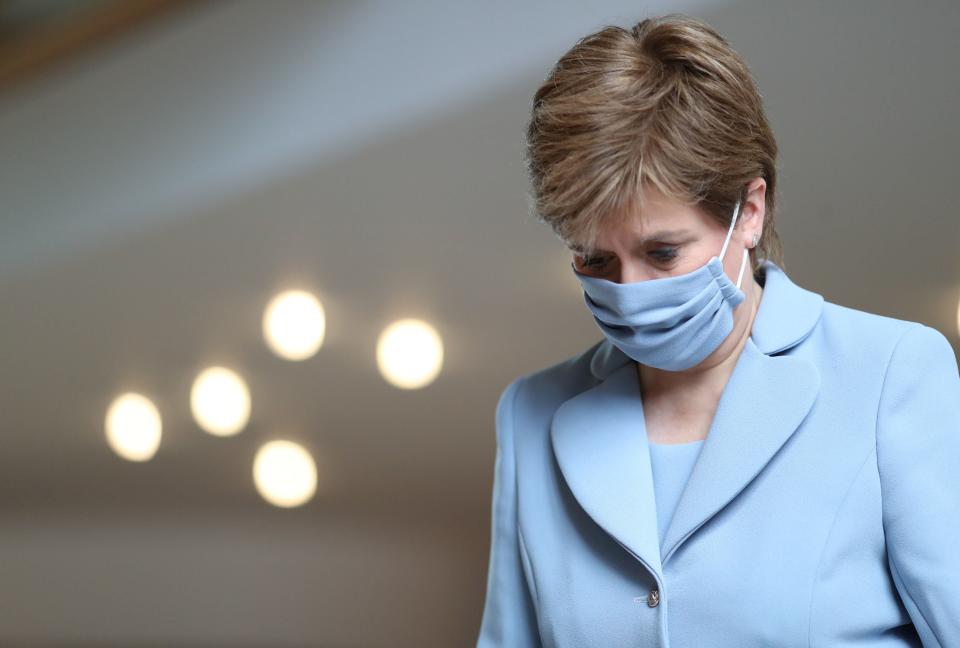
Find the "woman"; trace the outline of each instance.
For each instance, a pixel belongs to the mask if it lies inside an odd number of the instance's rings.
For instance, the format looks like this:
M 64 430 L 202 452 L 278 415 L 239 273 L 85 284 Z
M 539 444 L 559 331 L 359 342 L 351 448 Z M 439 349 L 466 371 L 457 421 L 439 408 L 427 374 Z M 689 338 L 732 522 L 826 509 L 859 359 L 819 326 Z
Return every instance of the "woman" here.
M 673 14 L 641 22 L 629 30 L 610 26 L 580 41 L 560 60 L 536 95 L 528 135 L 528 158 L 538 213 L 573 251 L 572 270 L 604 339 L 577 356 L 517 378 L 504 389 L 496 409 L 496 455 L 489 571 L 478 647 L 554 647 L 960 646 L 960 377 L 954 352 L 945 336 L 932 327 L 832 304 L 788 278 L 775 229 L 776 143 L 746 64 L 712 28 L 689 17 Z

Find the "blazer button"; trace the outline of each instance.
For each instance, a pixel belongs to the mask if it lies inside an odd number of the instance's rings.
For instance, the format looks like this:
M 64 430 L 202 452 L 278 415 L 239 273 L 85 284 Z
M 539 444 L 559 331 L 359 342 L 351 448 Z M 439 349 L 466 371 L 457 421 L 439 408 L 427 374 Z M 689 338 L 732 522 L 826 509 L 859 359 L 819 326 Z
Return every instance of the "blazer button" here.
M 655 607 L 659 604 L 660 598 L 659 591 L 654 587 L 650 592 L 647 599 L 648 605 L 650 607 Z

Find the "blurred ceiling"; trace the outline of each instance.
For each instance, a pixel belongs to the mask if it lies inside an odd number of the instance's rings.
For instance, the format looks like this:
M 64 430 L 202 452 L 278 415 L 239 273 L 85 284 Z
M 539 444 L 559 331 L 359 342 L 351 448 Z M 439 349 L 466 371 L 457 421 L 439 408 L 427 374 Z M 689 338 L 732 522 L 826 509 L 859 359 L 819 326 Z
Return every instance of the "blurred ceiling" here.
M 960 133 L 955 125 L 958 3 L 943 1 L 908 6 L 862 1 L 824 6 L 788 2 L 590 3 L 290 2 L 187 3 L 168 13 L 168 3 L 83 3 L 109 12 L 119 4 L 157 7 L 123 38 L 105 38 L 64 64 L 39 63 L 0 93 L 0 299 L 4 306 L 0 344 L 0 509 L 13 532 L 0 537 L 0 629 L 26 637 L 103 638 L 103 627 L 124 647 L 150 636 L 159 645 L 319 645 L 298 637 L 324 638 L 324 645 L 462 645 L 479 620 L 494 453 L 493 406 L 507 380 L 578 354 L 599 339 L 559 242 L 529 215 L 521 153 L 530 97 L 557 57 L 581 36 L 608 23 L 627 25 L 646 14 L 679 9 L 701 16 L 729 37 L 758 78 L 781 149 L 780 228 L 791 279 L 836 303 L 935 325 L 957 345 L 956 312 L 960 291 L 960 221 L 952 205 Z M 391 389 L 376 372 L 372 345 L 381 327 L 402 316 L 421 316 L 438 326 L 446 344 L 446 366 L 437 383 L 415 393 Z M 292 286 L 312 288 L 328 308 L 327 343 L 311 361 L 290 364 L 271 355 L 260 339 L 261 310 L 275 291 Z M 281 434 L 312 449 L 322 469 L 319 497 L 302 510 L 280 512 L 264 503 L 253 489 L 249 466 L 257 445 Z M 254 408 L 249 429 L 229 440 L 204 435 L 189 418 L 188 387 L 196 371 L 214 361 L 239 369 L 250 383 Z M 164 416 L 164 441 L 154 461 L 135 465 L 113 456 L 103 438 L 103 415 L 112 397 L 129 388 L 152 395 Z M 241 593 L 223 599 L 213 620 L 191 615 L 188 604 L 224 593 Z M 22 31 L 55 18 L 30 18 L 23 5 L 74 7 L 80 3 L 18 3 Z M 285 603 L 267 610 L 257 592 Z M 383 613 L 380 625 L 368 622 L 371 605 Z

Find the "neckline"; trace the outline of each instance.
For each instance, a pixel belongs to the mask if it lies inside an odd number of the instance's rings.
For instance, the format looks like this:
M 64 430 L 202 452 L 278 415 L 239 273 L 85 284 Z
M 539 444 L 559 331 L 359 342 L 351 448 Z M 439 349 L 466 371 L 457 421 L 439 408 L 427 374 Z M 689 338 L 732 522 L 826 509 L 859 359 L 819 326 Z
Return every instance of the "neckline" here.
M 703 443 L 706 439 L 700 439 L 692 441 L 677 443 L 665 443 L 648 441 L 649 445 L 653 446 L 662 447 L 687 447 Z

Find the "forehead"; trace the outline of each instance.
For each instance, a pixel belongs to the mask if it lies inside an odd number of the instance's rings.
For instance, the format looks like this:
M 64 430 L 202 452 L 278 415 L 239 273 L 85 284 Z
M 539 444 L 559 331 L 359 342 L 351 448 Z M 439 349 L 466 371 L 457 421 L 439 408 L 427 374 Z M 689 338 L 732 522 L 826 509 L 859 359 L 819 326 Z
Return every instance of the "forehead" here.
M 649 208 L 642 213 L 631 213 L 620 219 L 609 219 L 600 223 L 593 241 L 572 240 L 567 242 L 568 248 L 576 254 L 587 255 L 609 252 L 618 247 L 629 249 L 656 243 L 679 243 L 703 234 L 704 229 L 709 227 L 708 220 L 698 209 L 688 206 L 667 209 Z
M 695 230 L 687 227 L 673 227 L 669 229 L 660 229 L 637 236 L 633 236 L 628 239 L 634 244 L 639 245 L 646 245 L 659 242 L 671 242 L 688 237 L 695 234 Z M 569 249 L 579 254 L 586 254 L 598 252 L 605 252 L 609 251 L 605 245 L 604 238 L 599 236 L 593 246 L 573 242 L 568 244 Z

